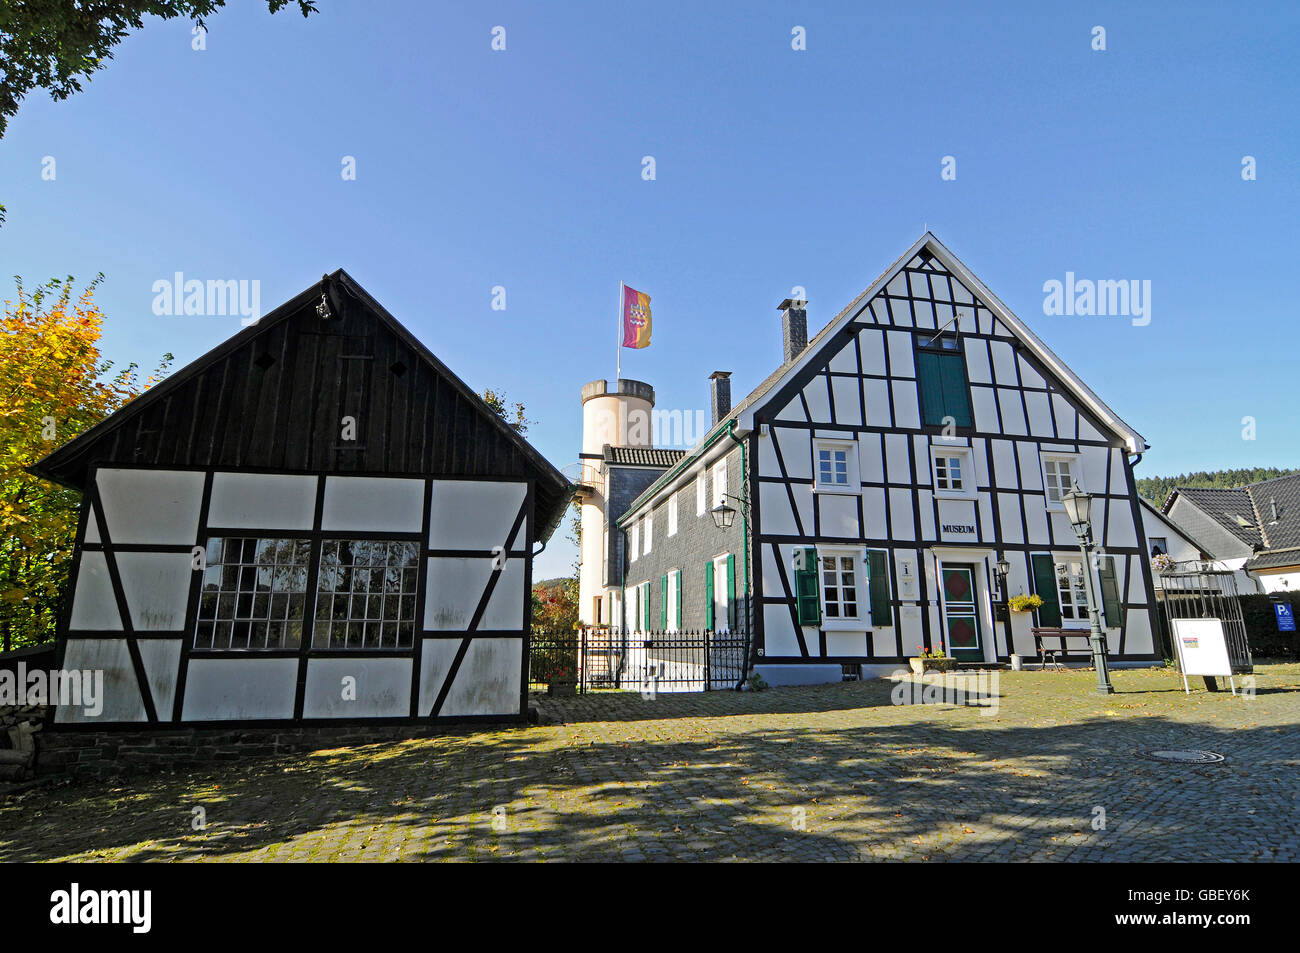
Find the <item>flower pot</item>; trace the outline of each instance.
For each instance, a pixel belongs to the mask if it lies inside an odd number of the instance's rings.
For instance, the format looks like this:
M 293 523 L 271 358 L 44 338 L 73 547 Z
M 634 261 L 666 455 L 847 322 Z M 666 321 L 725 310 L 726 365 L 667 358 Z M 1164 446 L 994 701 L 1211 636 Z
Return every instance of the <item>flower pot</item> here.
M 548 682 L 548 695 L 555 697 L 574 697 L 576 693 L 576 679 L 554 679 Z
M 913 657 L 908 659 L 912 670 L 917 676 L 931 671 L 947 672 L 956 668 L 956 660 L 948 657 L 936 658 Z

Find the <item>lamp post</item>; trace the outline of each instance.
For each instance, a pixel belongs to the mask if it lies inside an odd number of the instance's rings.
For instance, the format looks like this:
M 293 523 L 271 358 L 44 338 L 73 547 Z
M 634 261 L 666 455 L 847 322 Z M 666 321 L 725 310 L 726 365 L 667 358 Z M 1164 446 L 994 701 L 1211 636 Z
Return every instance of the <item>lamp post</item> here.
M 1010 622 L 1008 607 L 1008 598 L 1007 581 L 1011 567 L 1009 562 L 1004 556 L 999 558 L 994 567 L 994 572 L 998 587 L 998 599 L 995 605 L 995 621 L 1001 621 L 1009 626 Z
M 1061 498 L 1067 517 L 1078 538 L 1083 559 L 1083 567 L 1091 625 L 1090 638 L 1094 663 L 1098 678 L 1097 693 L 1103 695 L 1113 694 L 1115 690 L 1110 681 L 1107 666 L 1103 633 L 1100 622 L 1100 610 L 1091 568 L 1090 551 L 1093 545 L 1090 512 L 1092 498 L 1076 485 Z
M 747 501 L 742 498 L 735 497 L 724 492 L 720 497 L 718 505 L 710 510 L 715 526 L 719 529 L 730 528 L 734 523 L 737 510 L 728 504 L 728 500 L 735 500 L 748 513 Z

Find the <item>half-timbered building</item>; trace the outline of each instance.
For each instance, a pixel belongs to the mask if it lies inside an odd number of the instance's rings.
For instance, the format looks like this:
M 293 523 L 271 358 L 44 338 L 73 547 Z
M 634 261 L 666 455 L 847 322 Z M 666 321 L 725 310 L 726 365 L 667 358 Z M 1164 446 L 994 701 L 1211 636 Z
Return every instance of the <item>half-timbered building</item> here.
M 187 366 L 35 465 L 34 473 L 82 491 L 84 502 L 59 644 L 60 668 L 104 671 L 107 697 L 99 714 L 64 705 L 53 714 L 56 727 L 190 726 L 347 720 L 418 722 L 441 718 L 518 718 L 525 714 L 532 549 L 554 532 L 571 495 L 567 480 L 345 272 L 337 271 Z
M 836 680 L 939 647 L 959 660 L 990 663 L 1034 652 L 1032 627 L 1088 627 L 1085 571 L 1095 571 L 1109 654 L 1116 662 L 1156 661 L 1153 582 L 1133 468 L 1148 445 L 931 233 L 927 233 L 809 341 L 804 301 L 782 301 L 783 363 L 734 407 L 727 373 L 711 375 L 712 428 L 695 448 L 668 466 L 633 501 L 603 515 L 624 548 L 621 579 L 605 579 L 603 591 L 629 629 L 744 627 L 752 636 L 752 663 L 770 683 Z M 1101 556 L 1087 568 L 1061 499 L 1076 483 L 1093 496 L 1093 525 Z M 1033 614 L 999 612 L 1004 595 L 1038 593 L 1044 605 Z M 720 527 L 711 512 L 724 503 L 738 512 L 730 527 Z M 1012 567 L 1003 585 L 995 569 L 1004 557 Z

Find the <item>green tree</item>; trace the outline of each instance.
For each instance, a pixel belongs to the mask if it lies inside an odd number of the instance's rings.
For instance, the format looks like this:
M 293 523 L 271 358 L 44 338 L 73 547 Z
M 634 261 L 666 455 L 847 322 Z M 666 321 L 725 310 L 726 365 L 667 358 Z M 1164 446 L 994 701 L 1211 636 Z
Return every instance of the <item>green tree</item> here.
M 1165 477 L 1144 477 L 1136 481 L 1139 493 L 1159 506 L 1164 504 L 1176 487 L 1205 488 L 1236 488 L 1299 472 L 1300 470 L 1271 467 L 1254 467 L 1212 471 L 1198 471 Z
M 167 19 L 187 17 L 206 30 L 205 18 L 225 6 L 225 0 L 5 0 L 0 5 L 0 139 L 5 135 L 9 118 L 15 115 L 24 96 L 35 88 L 46 88 L 57 102 L 81 90 L 81 83 L 113 58 L 113 50 L 131 30 L 141 30 L 146 15 Z M 317 11 L 315 0 L 266 0 L 272 15 L 294 2 L 304 18 Z
M 6 301 L 0 320 L 0 649 L 43 642 L 53 637 L 63 585 L 66 580 L 79 517 L 80 493 L 33 476 L 24 469 L 122 406 L 141 390 L 134 364 L 113 375 L 111 363 L 102 359 L 98 347 L 104 317 L 92 300 L 99 277 L 73 302 L 71 277 L 63 282 L 51 281 L 29 294 L 18 280 L 16 302 Z M 145 387 L 161 377 L 172 359 L 169 353 Z
M 503 391 L 497 391 L 488 387 L 481 395 L 486 404 L 521 435 L 525 435 L 530 424 L 534 422 L 527 419 L 524 404 L 520 402 L 511 402 Z

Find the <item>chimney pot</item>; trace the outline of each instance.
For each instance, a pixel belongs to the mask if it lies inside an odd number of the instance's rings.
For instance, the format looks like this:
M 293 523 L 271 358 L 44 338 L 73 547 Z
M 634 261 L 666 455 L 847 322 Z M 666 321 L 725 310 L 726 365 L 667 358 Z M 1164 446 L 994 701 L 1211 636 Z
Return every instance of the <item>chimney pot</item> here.
M 710 377 L 710 384 L 712 419 L 712 424 L 716 425 L 731 412 L 730 371 L 715 371 Z
M 780 304 L 777 309 L 782 312 L 783 363 L 788 363 L 798 357 L 807 346 L 808 340 L 806 306 L 806 300 L 786 298 Z

